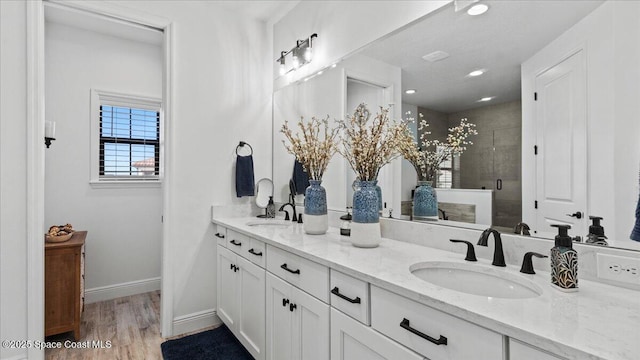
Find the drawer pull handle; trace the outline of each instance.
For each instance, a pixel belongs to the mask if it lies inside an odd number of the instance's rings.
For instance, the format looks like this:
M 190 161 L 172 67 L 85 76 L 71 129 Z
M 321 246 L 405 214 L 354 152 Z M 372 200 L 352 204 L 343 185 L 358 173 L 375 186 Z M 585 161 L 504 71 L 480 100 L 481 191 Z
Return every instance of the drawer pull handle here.
M 282 306 L 285 307 L 286 307 L 287 304 L 289 304 L 289 299 L 285 299 L 283 298 L 282 302 Z
M 292 270 L 289 268 L 288 268 L 286 263 L 285 263 L 281 265 L 281 268 L 293 274 L 300 274 L 300 269 Z
M 356 299 L 352 299 L 340 293 L 338 287 L 334 287 L 331 291 L 331 293 L 339 297 L 340 298 L 345 300 L 351 303 L 356 303 L 360 304 L 361 302 L 361 298 L 359 297 L 354 298 Z
M 401 327 L 406 330 L 429 341 L 429 342 L 433 343 L 437 345 L 447 345 L 447 338 L 441 335 L 440 335 L 439 339 L 436 339 L 429 336 L 415 329 L 410 326 L 410 322 L 408 319 L 404 318 L 400 324 L 400 328 Z
M 234 239 L 230 241 L 230 243 L 236 246 L 240 246 L 243 244 L 240 242 L 236 242 L 236 240 Z
M 219 238 L 224 239 L 225 237 L 225 236 L 219 233 L 216 233 L 215 236 Z
M 252 248 L 253 249 L 249 249 L 248 252 L 254 255 L 258 256 L 262 256 L 263 253 L 261 252 L 254 252 L 256 251 Z

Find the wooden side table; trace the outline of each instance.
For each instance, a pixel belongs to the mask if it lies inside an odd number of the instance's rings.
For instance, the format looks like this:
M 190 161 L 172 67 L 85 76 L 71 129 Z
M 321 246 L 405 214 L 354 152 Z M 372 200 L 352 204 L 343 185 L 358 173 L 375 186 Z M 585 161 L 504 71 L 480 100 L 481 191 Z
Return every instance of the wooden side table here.
M 87 231 L 76 231 L 68 241 L 57 243 L 45 242 L 45 336 L 73 331 L 73 335 L 76 340 L 80 339 L 80 319 L 84 301 L 84 247 Z

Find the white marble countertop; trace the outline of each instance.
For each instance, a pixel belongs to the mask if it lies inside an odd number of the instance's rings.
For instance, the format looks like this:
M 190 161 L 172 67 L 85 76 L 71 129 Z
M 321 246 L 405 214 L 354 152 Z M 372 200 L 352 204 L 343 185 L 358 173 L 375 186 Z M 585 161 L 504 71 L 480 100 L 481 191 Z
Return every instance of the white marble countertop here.
M 248 226 L 247 222 L 255 222 L 256 218 L 240 218 L 214 218 L 212 222 L 265 241 L 269 244 L 361 279 L 447 313 L 570 359 L 605 359 L 640 360 L 640 292 L 590 281 L 580 280 L 578 293 L 564 293 L 551 287 L 549 273 L 539 271 L 534 275 L 522 274 L 514 265 L 503 268 L 492 267 L 531 280 L 543 289 L 543 294 L 535 298 L 523 299 L 504 299 L 473 295 L 442 288 L 415 277 L 408 268 L 411 264 L 428 261 L 447 261 L 464 263 L 463 255 L 384 238 L 379 247 L 372 249 L 353 248 L 348 237 L 340 236 L 338 228 L 330 228 L 325 235 L 306 235 L 299 223 L 286 227 L 264 226 Z M 491 267 L 490 261 L 479 259 L 477 265 Z

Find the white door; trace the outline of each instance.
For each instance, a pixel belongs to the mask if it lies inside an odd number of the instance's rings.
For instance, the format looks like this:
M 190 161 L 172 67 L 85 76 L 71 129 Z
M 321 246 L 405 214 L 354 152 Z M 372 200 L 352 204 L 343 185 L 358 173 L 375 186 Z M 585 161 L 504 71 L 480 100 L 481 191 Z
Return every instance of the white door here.
M 303 291 L 293 287 L 290 309 L 292 312 L 293 351 L 293 360 L 329 360 L 329 305 L 324 303 Z
M 261 268 L 241 257 L 237 257 L 238 275 L 238 286 L 239 296 L 238 301 L 239 309 L 236 323 L 237 327 L 237 336 L 240 341 L 256 360 L 265 360 L 265 270 Z
M 266 280 L 266 360 L 285 360 L 292 359 L 292 340 L 293 336 L 292 329 L 292 312 L 290 309 L 291 302 L 290 301 L 292 286 L 271 274 L 267 272 Z
M 555 232 L 549 225 L 559 223 L 572 225 L 571 234 L 585 234 L 588 222 L 585 216 L 587 209 L 587 172 L 586 121 L 586 77 L 583 51 L 581 50 L 537 76 L 535 82 L 537 100 L 535 104 L 536 120 L 535 118 L 537 148 L 536 169 L 536 198 L 538 205 L 535 230 L 539 233 Z
M 227 249 L 218 245 L 217 250 L 217 303 L 218 305 L 217 314 L 226 325 L 232 330 L 235 325 L 237 310 L 237 272 L 235 269 L 237 256 Z
M 332 308 L 331 311 L 331 360 L 352 360 L 356 359 L 379 360 L 394 360 L 398 359 L 409 360 L 423 360 L 423 357 L 372 329 L 360 323 L 348 316 L 337 310 Z

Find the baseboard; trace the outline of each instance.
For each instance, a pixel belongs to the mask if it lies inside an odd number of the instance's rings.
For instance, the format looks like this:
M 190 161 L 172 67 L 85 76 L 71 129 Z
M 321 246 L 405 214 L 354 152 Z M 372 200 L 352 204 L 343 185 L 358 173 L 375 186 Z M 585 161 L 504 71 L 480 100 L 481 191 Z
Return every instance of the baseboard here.
M 28 357 L 24 357 L 26 356 L 23 354 L 19 354 L 21 355 L 16 355 L 11 357 L 3 358 L 0 359 L 1 360 L 28 360 Z
M 222 323 L 221 319 L 217 316 L 215 308 L 193 313 L 174 318 L 173 323 L 173 332 L 172 336 L 174 336 L 196 331 L 204 328 L 216 326 Z
M 161 280 L 160 276 L 155 278 L 152 278 L 117 284 L 93 288 L 85 290 L 85 304 L 114 299 L 121 297 L 144 293 L 159 290 L 161 287 Z

